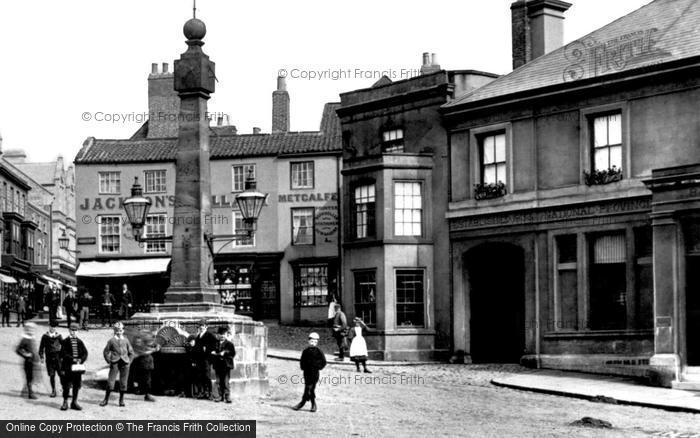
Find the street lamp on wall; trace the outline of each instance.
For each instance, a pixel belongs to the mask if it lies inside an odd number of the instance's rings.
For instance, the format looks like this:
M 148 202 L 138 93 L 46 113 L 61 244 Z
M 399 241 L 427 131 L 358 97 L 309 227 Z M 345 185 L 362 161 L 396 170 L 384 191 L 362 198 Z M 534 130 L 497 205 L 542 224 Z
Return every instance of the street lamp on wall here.
M 78 253 L 81 252 L 77 250 L 73 250 L 69 248 L 70 240 L 67 235 L 65 229 L 64 229 L 61 236 L 58 239 L 59 249 L 67 251 L 73 253 Z
M 236 204 L 241 214 L 245 227 L 243 232 L 233 234 L 217 235 L 205 232 L 204 237 L 211 254 L 214 256 L 213 241 L 218 240 L 227 240 L 231 242 L 238 240 L 250 239 L 255 233 L 258 219 L 262 209 L 269 195 L 257 191 L 257 183 L 250 168 L 245 183 L 245 190 L 237 195 L 235 199 Z M 123 205 L 132 228 L 134 239 L 138 242 L 155 242 L 172 241 L 172 236 L 142 237 L 143 231 L 151 204 L 151 200 L 143 196 L 143 188 L 138 182 L 137 176 L 131 190 L 131 197 L 124 201 Z

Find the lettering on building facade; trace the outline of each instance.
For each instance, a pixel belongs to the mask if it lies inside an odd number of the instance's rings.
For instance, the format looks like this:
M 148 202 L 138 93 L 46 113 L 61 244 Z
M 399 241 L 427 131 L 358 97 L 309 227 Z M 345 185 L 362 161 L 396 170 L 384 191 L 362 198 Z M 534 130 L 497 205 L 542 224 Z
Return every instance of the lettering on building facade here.
M 633 199 L 617 201 L 609 203 L 591 204 L 578 207 L 549 209 L 540 211 L 532 211 L 509 213 L 500 213 L 470 217 L 450 219 L 450 231 L 468 230 L 493 227 L 526 225 L 562 221 L 572 221 L 587 219 L 586 224 L 592 219 L 600 220 L 601 224 L 609 222 L 605 216 L 611 215 L 633 213 L 648 213 L 651 209 L 651 199 Z
M 289 202 L 304 202 L 327 201 L 338 201 L 337 193 L 301 193 L 299 194 L 278 194 L 278 202 L 282 203 Z

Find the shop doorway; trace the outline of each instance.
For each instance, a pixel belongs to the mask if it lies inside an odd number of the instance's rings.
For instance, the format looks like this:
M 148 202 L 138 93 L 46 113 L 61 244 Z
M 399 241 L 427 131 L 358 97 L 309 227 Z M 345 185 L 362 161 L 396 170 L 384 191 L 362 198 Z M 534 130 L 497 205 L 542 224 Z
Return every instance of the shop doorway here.
M 524 254 L 521 248 L 510 244 L 500 243 L 490 243 L 478 246 L 467 253 L 466 260 L 471 313 L 470 328 L 471 345 L 470 350 L 472 361 L 476 363 L 518 363 L 524 351 L 525 340 L 524 307 Z
M 686 331 L 687 366 L 700 366 L 700 255 L 690 255 L 686 257 Z

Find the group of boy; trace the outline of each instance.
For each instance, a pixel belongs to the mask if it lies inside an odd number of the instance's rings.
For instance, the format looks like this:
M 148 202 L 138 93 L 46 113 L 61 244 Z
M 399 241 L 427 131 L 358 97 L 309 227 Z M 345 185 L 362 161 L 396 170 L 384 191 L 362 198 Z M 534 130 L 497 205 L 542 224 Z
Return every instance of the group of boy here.
M 68 410 L 68 400 L 72 393 L 71 409 L 82 410 L 81 406 L 77 402 L 88 353 L 84 344 L 76 335 L 78 328 L 77 324 L 71 324 L 69 328 L 69 337 L 63 338 L 56 330 L 57 324 L 52 321 L 48 332 L 42 336 L 37 353 L 34 335 L 36 328 L 35 323 L 29 322 L 25 326 L 23 337 L 15 350 L 24 360 L 23 366 L 27 385 L 28 398 L 33 399 L 37 398 L 33 391 L 34 370 L 38 361 L 46 364 L 46 369 L 50 379 L 51 389 L 50 397 L 57 397 L 55 377 L 58 373 L 63 391 L 63 403 L 60 410 Z
M 234 366 L 235 348 L 231 338 L 230 328 L 226 326 L 219 327 L 216 336 L 208 330 L 208 326 L 206 320 L 200 320 L 198 324 L 198 331 L 196 335 L 190 336 L 187 340 L 187 349 L 191 360 L 190 365 L 193 372 L 191 393 L 193 397 L 212 400 L 218 402 L 231 403 L 230 392 L 230 374 Z M 213 369 L 216 379 L 216 388 L 212 388 L 211 370 Z M 218 397 L 214 395 L 213 389 L 218 390 Z

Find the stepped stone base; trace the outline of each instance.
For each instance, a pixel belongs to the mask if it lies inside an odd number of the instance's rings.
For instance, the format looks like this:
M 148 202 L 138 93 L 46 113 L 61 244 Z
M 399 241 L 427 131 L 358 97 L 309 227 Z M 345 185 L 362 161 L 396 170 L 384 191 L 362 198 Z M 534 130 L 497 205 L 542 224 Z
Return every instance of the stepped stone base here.
M 249 317 L 234 314 L 235 307 L 212 303 L 167 303 L 153 305 L 151 312 L 134 314 L 131 319 L 123 322 L 127 333 L 145 329 L 155 334 L 158 341 L 161 345 L 160 359 L 165 359 L 169 356 L 175 358 L 185 354 L 184 339 L 197 333 L 198 322 L 203 319 L 207 321 L 209 331 L 215 333 L 221 325 L 231 327 L 236 354 L 234 361 L 235 367 L 231 372 L 230 386 L 232 396 L 247 395 L 260 395 L 267 391 L 269 385 L 267 369 L 267 328 L 262 322 L 254 321 Z M 177 362 L 179 361 L 157 360 L 156 364 Z M 157 368 L 153 374 L 159 373 Z

